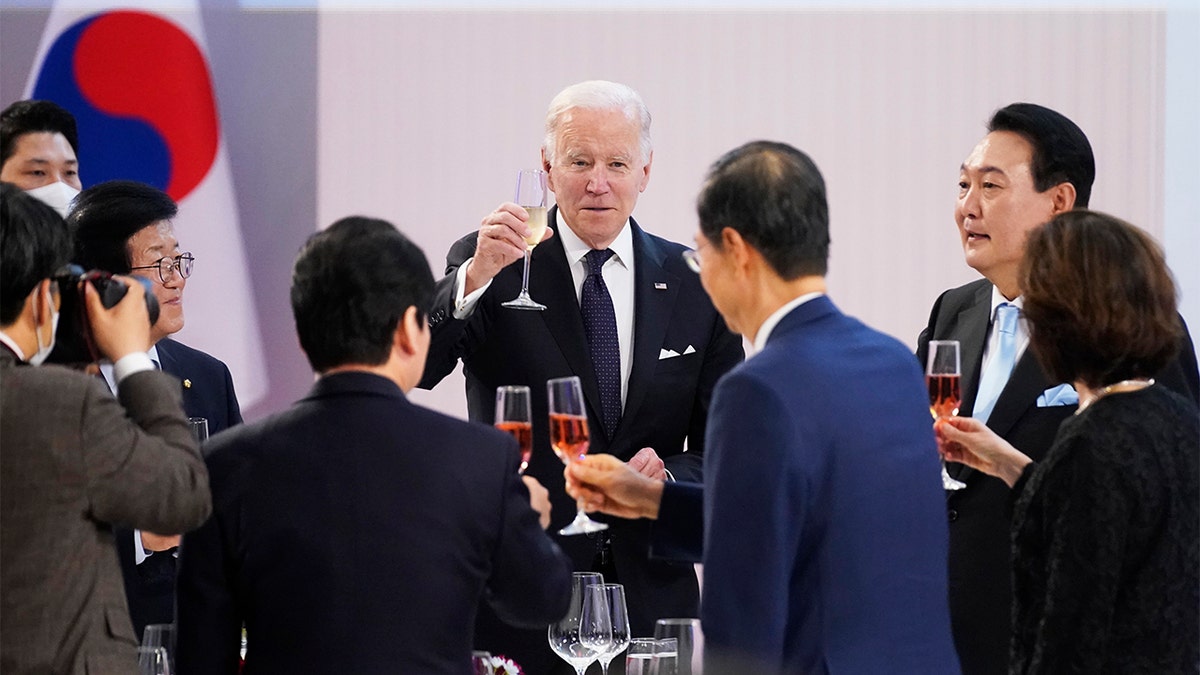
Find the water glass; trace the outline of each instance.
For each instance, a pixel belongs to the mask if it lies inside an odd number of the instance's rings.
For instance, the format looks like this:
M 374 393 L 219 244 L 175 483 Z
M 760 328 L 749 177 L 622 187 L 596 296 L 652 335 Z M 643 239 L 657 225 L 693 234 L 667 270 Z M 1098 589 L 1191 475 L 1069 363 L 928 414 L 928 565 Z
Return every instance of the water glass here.
M 634 638 L 630 640 L 626 654 L 626 675 L 650 675 L 654 673 L 653 664 L 658 640 L 652 638 Z
M 702 661 L 703 637 L 700 620 L 696 618 L 667 618 L 657 620 L 655 630 L 655 637 L 659 639 L 672 638 L 677 639 L 677 675 L 692 675 L 700 672 Z

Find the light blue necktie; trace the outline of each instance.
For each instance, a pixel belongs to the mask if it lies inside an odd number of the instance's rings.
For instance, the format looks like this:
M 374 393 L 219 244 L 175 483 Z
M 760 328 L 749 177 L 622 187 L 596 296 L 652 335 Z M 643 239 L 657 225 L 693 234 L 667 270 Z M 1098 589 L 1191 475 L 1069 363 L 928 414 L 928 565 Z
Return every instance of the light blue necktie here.
M 997 305 L 995 322 L 999 328 L 999 334 L 994 345 L 995 352 L 987 370 L 983 375 L 979 386 L 972 416 L 984 422 L 988 420 L 1001 393 L 1008 381 L 1016 362 L 1017 340 L 1016 329 L 1020 311 L 1018 307 L 1007 303 Z

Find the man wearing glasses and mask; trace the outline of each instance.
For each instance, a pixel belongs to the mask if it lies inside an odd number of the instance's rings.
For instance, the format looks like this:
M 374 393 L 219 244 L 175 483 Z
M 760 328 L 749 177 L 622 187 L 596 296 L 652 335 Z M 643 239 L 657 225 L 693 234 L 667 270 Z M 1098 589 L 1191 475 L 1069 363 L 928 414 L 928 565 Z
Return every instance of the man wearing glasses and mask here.
M 169 338 L 184 327 L 183 294 L 195 261 L 190 252 L 181 252 L 171 221 L 178 207 L 168 195 L 149 185 L 131 181 L 110 181 L 87 188 L 76 199 L 67 220 L 76 234 L 75 262 L 85 268 L 138 276 L 148 281 L 160 307 L 160 317 L 151 329 L 150 358 L 164 371 L 180 380 L 183 408 L 189 417 L 206 417 L 210 434 L 243 422 L 228 366 L 214 357 Z M 173 623 L 178 533 L 154 533 L 117 529 L 116 536 L 131 615 L 139 639 L 146 624 Z M 111 365 L 101 363 L 101 370 L 112 387 Z

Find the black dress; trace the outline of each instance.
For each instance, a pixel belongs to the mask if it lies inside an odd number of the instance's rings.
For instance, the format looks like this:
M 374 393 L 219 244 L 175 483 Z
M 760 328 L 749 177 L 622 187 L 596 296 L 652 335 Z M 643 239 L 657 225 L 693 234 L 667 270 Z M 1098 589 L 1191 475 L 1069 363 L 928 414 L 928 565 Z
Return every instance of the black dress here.
M 1049 673 L 1197 673 L 1200 665 L 1200 417 L 1192 403 L 1158 385 L 1141 390 L 1105 396 L 1077 415 L 1064 421 L 1044 461 L 1028 467 L 1014 489 L 1015 500 L 1012 523 L 1014 608 L 1010 674 Z

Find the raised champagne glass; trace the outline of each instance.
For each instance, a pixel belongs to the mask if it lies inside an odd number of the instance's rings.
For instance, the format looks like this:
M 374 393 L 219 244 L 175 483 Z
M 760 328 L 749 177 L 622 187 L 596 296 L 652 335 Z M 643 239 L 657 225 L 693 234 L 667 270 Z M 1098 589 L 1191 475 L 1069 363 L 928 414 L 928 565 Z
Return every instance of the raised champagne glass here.
M 580 379 L 576 376 L 549 380 L 547 384 L 551 443 L 556 454 L 566 465 L 587 455 L 589 443 L 588 423 Z M 558 532 L 562 535 L 584 534 L 608 529 L 608 525 L 594 521 L 588 517 L 584 511 L 582 502 L 577 502 L 577 515 L 571 523 Z
M 547 173 L 540 170 L 520 170 L 518 176 L 514 201 L 528 212 L 529 217 L 526 223 L 531 232 L 525 239 L 526 247 L 524 255 L 524 265 L 521 291 L 515 299 L 501 304 L 505 307 L 526 310 L 545 310 L 546 306 L 535 301 L 529 296 L 528 287 L 530 263 L 532 251 L 541 240 L 547 225 Z
M 929 341 L 926 381 L 929 394 L 931 416 L 936 420 L 957 415 L 961 404 L 961 388 L 960 343 L 955 340 Z M 947 490 L 957 490 L 965 488 L 966 484 L 949 476 L 943 459 L 941 463 L 941 472 L 943 487 Z
M 532 423 L 530 397 L 530 389 L 526 386 L 502 386 L 497 388 L 494 424 L 496 428 L 512 435 L 519 443 L 521 459 L 519 473 L 523 474 L 528 466 L 532 450 Z

